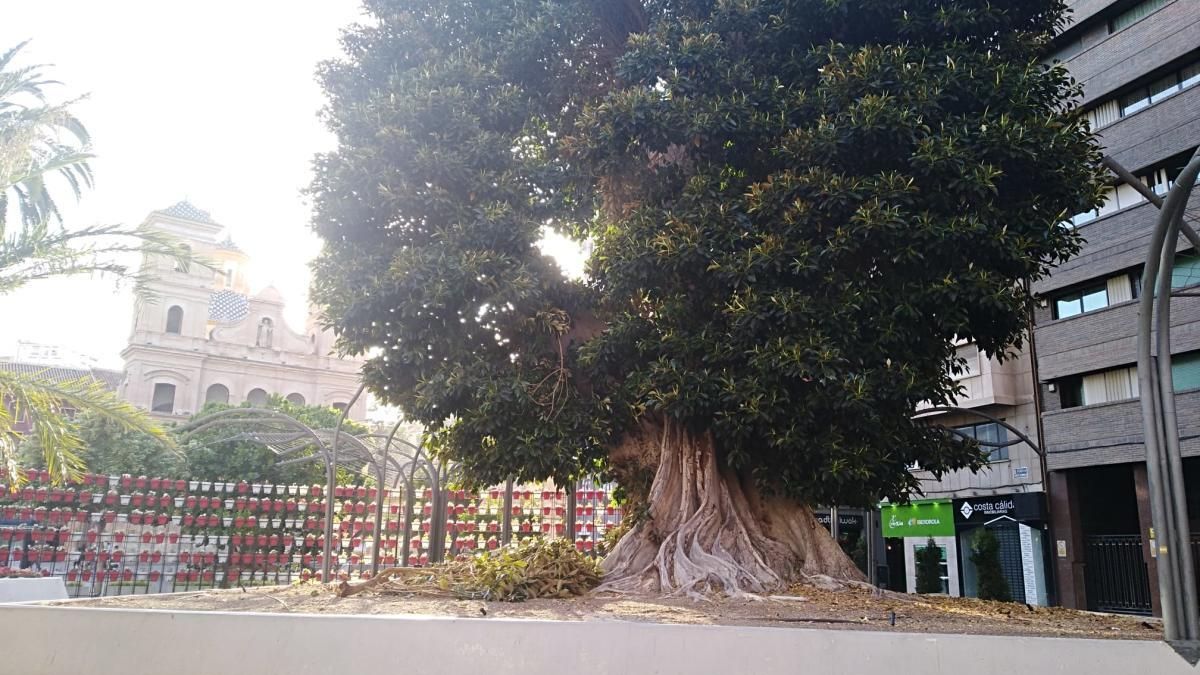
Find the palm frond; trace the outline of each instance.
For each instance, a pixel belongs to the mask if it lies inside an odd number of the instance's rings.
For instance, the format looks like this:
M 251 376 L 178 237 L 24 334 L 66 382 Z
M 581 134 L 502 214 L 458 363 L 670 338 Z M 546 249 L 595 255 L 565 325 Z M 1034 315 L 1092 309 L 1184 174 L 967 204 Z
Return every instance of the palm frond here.
M 10 483 L 15 485 L 23 481 L 17 460 L 17 431 L 15 427 L 18 420 L 28 420 L 32 426 L 30 432 L 43 450 L 47 468 L 56 481 L 64 481 L 79 477 L 86 468 L 82 454 L 84 447 L 75 424 L 63 413 L 67 410 L 87 411 L 128 431 L 144 433 L 160 441 L 166 450 L 177 452 L 178 448 L 166 431 L 139 409 L 124 401 L 98 381 L 89 377 L 59 382 L 34 375 L 0 371 L 0 399 L 6 402 L 4 414 L 0 415 L 0 461 Z
M 43 221 L 21 227 L 17 232 L 0 241 L 0 295 L 13 291 L 31 282 L 47 278 L 91 274 L 105 275 L 134 282 L 135 293 L 145 294 L 144 278 L 130 262 L 122 262 L 121 257 L 126 254 L 138 254 L 146 258 L 165 258 L 185 272 L 193 263 L 212 268 L 214 264 L 193 255 L 188 248 L 166 233 L 147 227 L 130 228 L 117 225 L 92 226 L 75 230 L 52 229 Z

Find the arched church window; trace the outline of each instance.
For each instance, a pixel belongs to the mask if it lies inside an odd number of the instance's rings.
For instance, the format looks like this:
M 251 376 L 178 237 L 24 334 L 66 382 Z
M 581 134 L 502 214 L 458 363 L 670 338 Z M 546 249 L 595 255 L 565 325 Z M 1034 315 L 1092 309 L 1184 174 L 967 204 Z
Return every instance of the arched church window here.
M 211 403 L 228 404 L 230 392 L 226 386 L 218 383 L 210 386 L 207 390 L 205 400 L 206 403 Z
M 169 334 L 173 334 L 177 335 L 181 334 L 182 328 L 182 324 L 184 313 L 181 307 L 176 305 L 169 308 L 167 312 L 166 325 L 165 331 Z
M 300 406 L 305 405 L 306 401 L 305 397 L 301 394 L 297 392 L 293 392 L 286 397 L 286 400 L 295 405 Z
M 268 395 L 266 391 L 260 388 L 254 388 L 247 395 L 247 401 L 254 407 L 262 407 L 266 405 L 268 401 Z

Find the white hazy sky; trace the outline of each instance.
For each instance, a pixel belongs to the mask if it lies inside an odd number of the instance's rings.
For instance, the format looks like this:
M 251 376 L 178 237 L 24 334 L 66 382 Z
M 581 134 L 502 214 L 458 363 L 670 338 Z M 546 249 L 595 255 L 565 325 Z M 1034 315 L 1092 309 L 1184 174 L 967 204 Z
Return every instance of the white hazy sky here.
M 213 214 L 254 261 L 250 276 L 255 290 L 273 283 L 287 299 L 292 323 L 302 325 L 308 281 L 307 263 L 320 247 L 308 228 L 310 208 L 299 192 L 309 183 L 312 154 L 334 148 L 334 140 L 316 117 L 325 99 L 314 75 L 317 62 L 339 55 L 339 30 L 360 18 L 358 0 L 104 0 L 40 0 L 6 4 L 0 24 L 0 51 L 30 39 L 18 62 L 54 64 L 47 72 L 66 85 L 58 88 L 61 96 L 89 95 L 76 109 L 94 138 L 96 187 L 76 205 L 67 191 L 60 200 L 68 226 L 102 223 L 139 224 L 149 212 L 185 198 Z M 83 279 L 40 283 L 0 299 L 0 355 L 13 354 L 19 339 L 65 346 L 99 358 L 103 365 L 118 367 L 131 320 L 132 298 L 109 280 Z

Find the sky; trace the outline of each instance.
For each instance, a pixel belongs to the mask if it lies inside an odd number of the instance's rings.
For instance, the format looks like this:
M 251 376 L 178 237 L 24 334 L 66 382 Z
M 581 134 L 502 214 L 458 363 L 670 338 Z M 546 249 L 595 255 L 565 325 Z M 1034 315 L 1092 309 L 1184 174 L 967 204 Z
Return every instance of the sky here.
M 62 82 L 56 95 L 66 98 L 87 94 L 75 109 L 93 137 L 96 186 L 77 204 L 63 185 L 59 201 L 68 227 L 101 223 L 140 224 L 150 212 L 184 199 L 210 212 L 254 262 L 249 275 L 253 290 L 274 284 L 288 301 L 288 321 L 302 329 L 309 276 L 307 264 L 320 248 L 309 228 L 310 207 L 300 193 L 310 180 L 312 155 L 335 148 L 334 139 L 317 117 L 325 99 L 314 75 L 318 62 L 339 55 L 340 29 L 360 19 L 358 0 L 209 0 L 200 3 L 175 0 L 39 0 L 6 6 L 0 28 L 0 51 L 29 39 L 18 64 L 53 64 L 46 72 Z M 40 282 L 0 300 L 0 356 L 15 354 L 18 339 L 53 344 L 96 357 L 103 366 L 117 368 L 132 320 L 132 295 L 105 279 L 77 278 L 72 280 Z

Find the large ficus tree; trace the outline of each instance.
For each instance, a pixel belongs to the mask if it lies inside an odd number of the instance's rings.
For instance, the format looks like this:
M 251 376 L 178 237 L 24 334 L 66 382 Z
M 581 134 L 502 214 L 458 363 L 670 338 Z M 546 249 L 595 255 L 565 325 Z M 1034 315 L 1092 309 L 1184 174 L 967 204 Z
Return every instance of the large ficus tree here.
M 1064 71 L 1038 60 L 1066 10 L 1058 0 L 367 0 L 370 21 L 345 33 L 346 58 L 322 72 L 339 149 L 319 158 L 312 193 L 324 251 L 315 266 L 314 294 L 347 350 L 373 353 L 366 374 L 373 391 L 432 429 L 437 451 L 479 481 L 570 477 L 610 469 L 644 506 L 638 523 L 605 560 L 608 589 L 670 592 L 765 591 L 814 573 L 854 579 L 859 573 L 809 511 L 813 503 L 871 504 L 881 497 L 903 500 L 919 487 L 907 467 L 915 462 L 935 474 L 983 465 L 980 449 L 911 419 L 919 402 L 948 403 L 955 395 L 955 340 L 970 339 L 998 357 L 1019 344 L 1031 300 L 1028 283 L 1077 250 L 1078 236 L 1058 223 L 1098 200 L 1097 151 L 1085 122 L 1070 109 L 1075 89 Z M 569 280 L 538 245 L 548 228 L 592 244 L 586 278 Z

